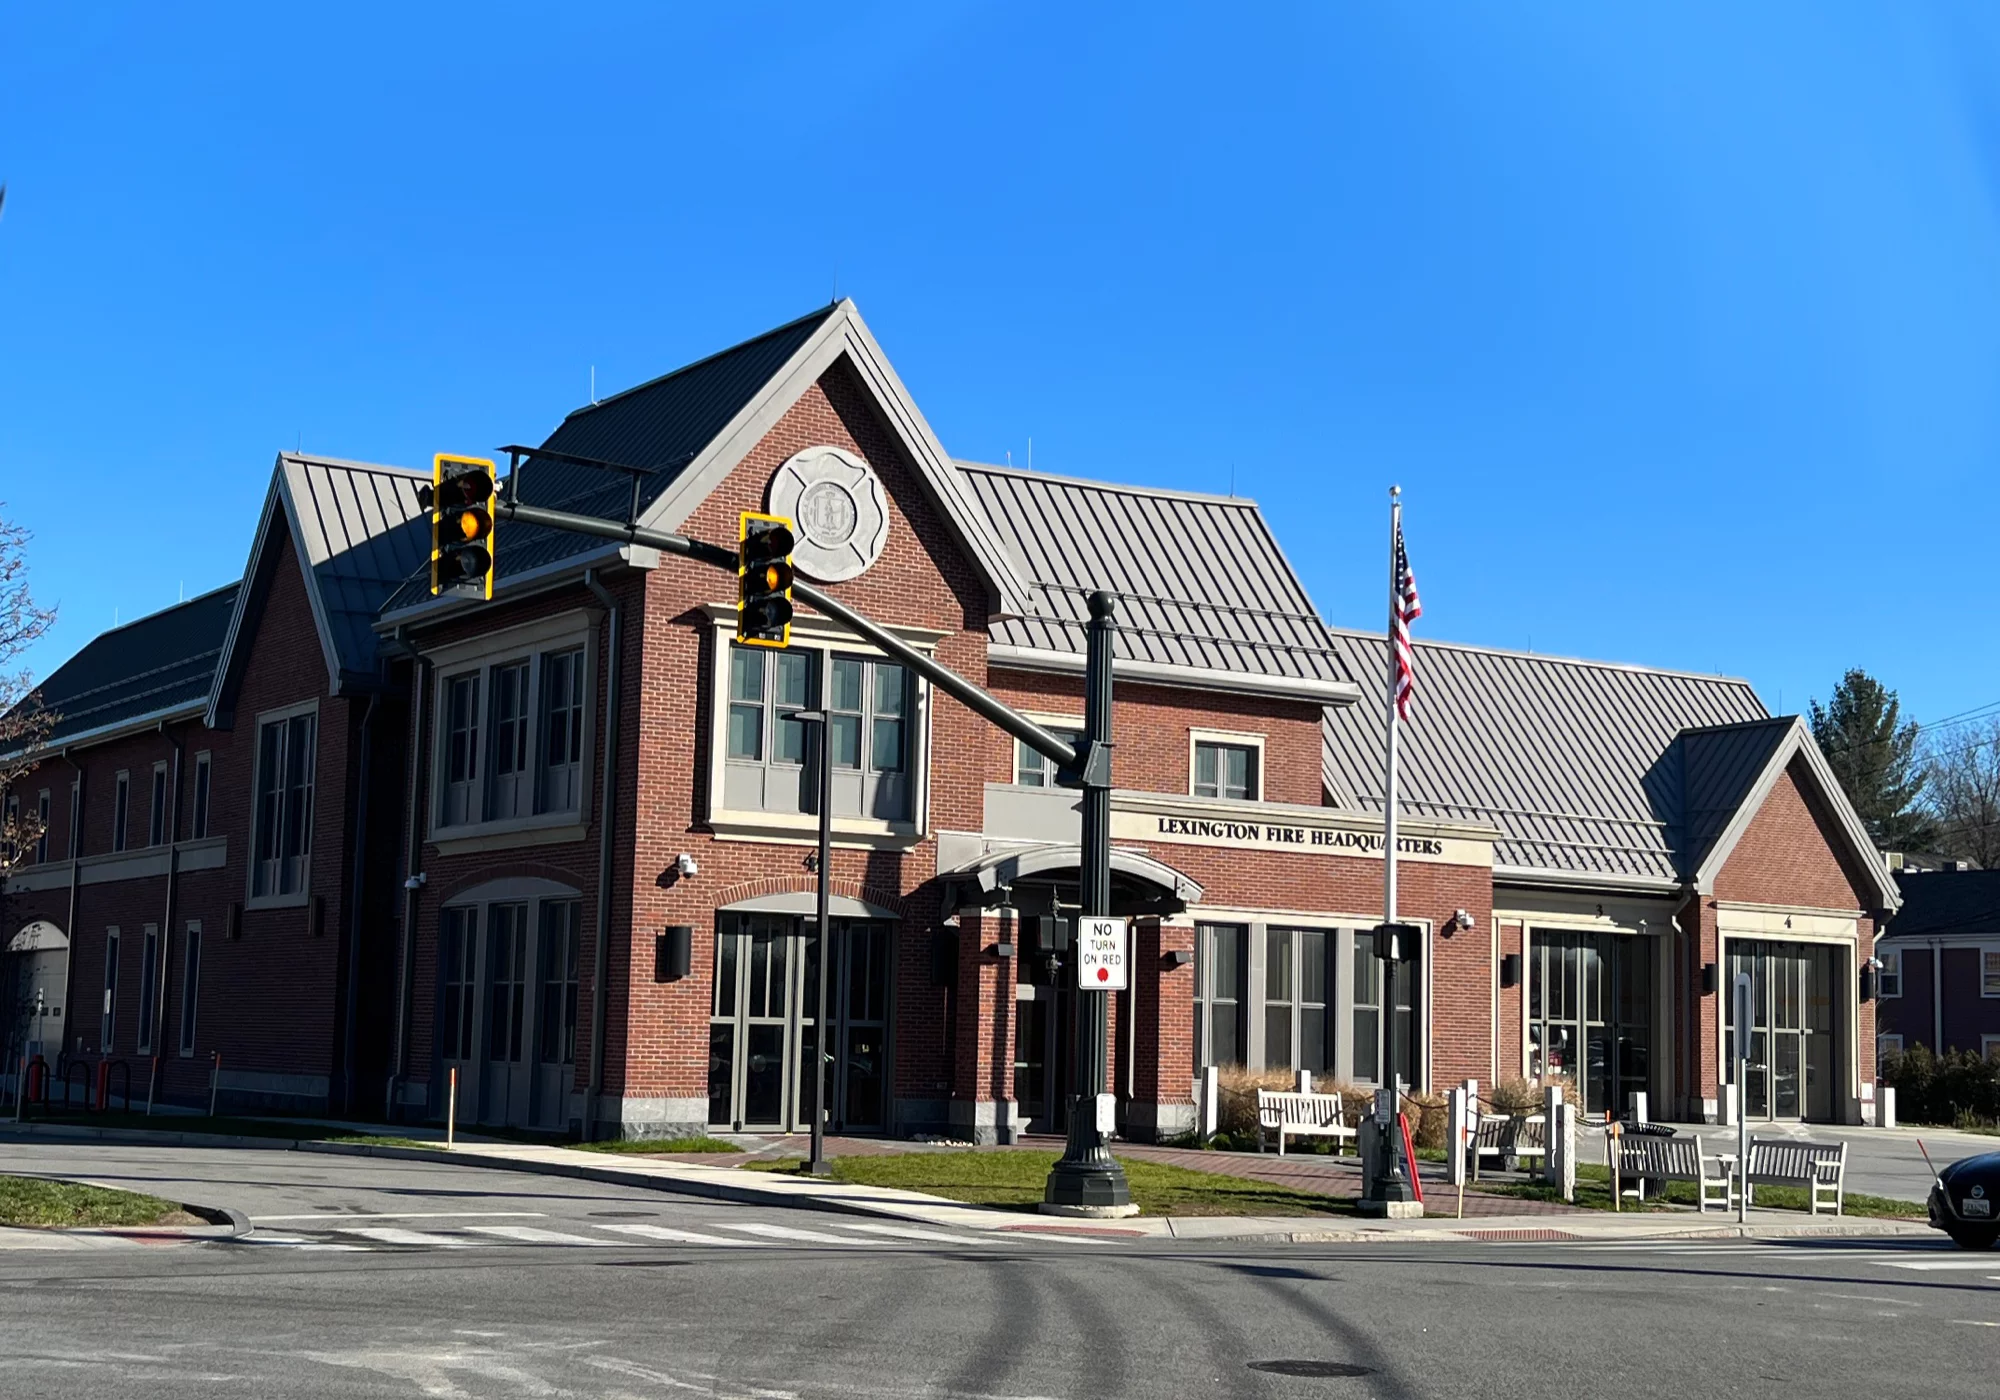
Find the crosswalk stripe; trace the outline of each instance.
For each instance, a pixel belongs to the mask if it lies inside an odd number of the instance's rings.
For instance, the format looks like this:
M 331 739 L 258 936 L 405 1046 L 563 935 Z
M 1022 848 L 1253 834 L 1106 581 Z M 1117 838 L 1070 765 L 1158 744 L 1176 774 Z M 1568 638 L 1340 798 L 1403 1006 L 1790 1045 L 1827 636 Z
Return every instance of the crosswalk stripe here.
M 525 1226 L 469 1226 L 468 1232 L 510 1239 L 525 1243 L 576 1246 L 611 1247 L 613 1241 L 565 1232 Z
M 1912 1260 L 1889 1260 L 1881 1261 L 1892 1267 L 1910 1270 L 1927 1271 L 1990 1271 L 1997 1267 L 1994 1256 L 1982 1258 L 1951 1258 Z
M 723 1228 L 748 1232 L 777 1239 L 826 1244 L 854 1245 L 862 1242 L 850 1238 L 819 1232 L 763 1223 L 740 1223 L 716 1222 Z
M 464 1248 L 469 1242 L 444 1235 L 395 1227 L 356 1227 L 341 1230 L 337 1233 L 357 1236 L 388 1244 L 442 1248 Z
M 764 1242 L 760 1240 L 733 1238 L 649 1224 L 627 1223 L 601 1223 L 593 1227 L 645 1238 L 671 1242 L 743 1248 L 763 1247 Z
M 893 1237 L 961 1245 L 990 1245 L 998 1242 L 989 1238 L 972 1235 L 956 1235 L 910 1226 L 878 1223 L 840 1222 L 837 1228 L 859 1231 Z

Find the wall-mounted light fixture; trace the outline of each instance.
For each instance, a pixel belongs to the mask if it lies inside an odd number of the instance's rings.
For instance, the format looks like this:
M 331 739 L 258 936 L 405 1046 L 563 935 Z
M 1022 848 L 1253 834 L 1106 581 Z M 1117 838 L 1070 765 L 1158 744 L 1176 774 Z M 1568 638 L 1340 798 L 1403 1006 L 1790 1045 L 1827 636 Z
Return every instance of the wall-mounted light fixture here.
M 1193 964 L 1195 957 L 1194 951 L 1190 949 L 1173 949 L 1166 954 L 1166 960 L 1169 966 L 1176 968 Z
M 654 982 L 662 983 L 684 979 L 691 973 L 693 930 L 691 925 L 668 925 L 656 938 Z
M 1011 942 L 997 942 L 988 948 L 992 956 L 999 959 L 1012 959 L 1016 954 L 1016 946 Z
M 1500 963 L 1500 984 L 1502 988 L 1513 988 L 1520 984 L 1522 957 L 1517 953 L 1510 953 L 1502 956 Z
M 682 852 L 675 859 L 674 868 L 678 875 L 684 878 L 693 876 L 698 873 L 699 867 L 694 857 L 686 852 Z
M 1715 995 L 1718 987 L 1718 975 L 1716 963 L 1703 963 L 1701 968 L 1700 981 L 1702 996 Z

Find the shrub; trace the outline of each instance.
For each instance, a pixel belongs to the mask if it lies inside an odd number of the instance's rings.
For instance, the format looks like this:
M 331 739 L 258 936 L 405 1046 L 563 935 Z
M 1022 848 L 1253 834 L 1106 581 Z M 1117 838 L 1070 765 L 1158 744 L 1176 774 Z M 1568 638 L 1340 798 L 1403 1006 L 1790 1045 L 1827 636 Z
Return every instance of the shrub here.
M 1256 1090 L 1289 1091 L 1296 1088 L 1297 1077 L 1294 1071 L 1279 1069 L 1254 1071 L 1239 1065 L 1219 1066 L 1218 1079 L 1219 1095 L 1218 1132 L 1255 1141 L 1258 1131 Z
M 1371 1088 L 1339 1079 L 1330 1074 L 1321 1074 L 1314 1080 L 1315 1092 L 1341 1095 L 1342 1101 L 1342 1119 L 1346 1126 L 1353 1128 L 1372 1111 L 1375 1091 Z
M 1885 1056 L 1879 1073 L 1883 1082 L 1896 1089 L 1898 1119 L 1918 1123 L 1985 1126 L 2000 1118 L 2000 1063 L 1969 1051 L 1948 1050 L 1939 1056 L 1919 1043 L 1905 1051 Z
M 1420 1150 L 1427 1149 L 1444 1150 L 1448 1140 L 1449 1115 L 1448 1098 L 1442 1095 L 1405 1092 L 1402 1098 L 1402 1110 L 1408 1118 L 1414 1146 Z
M 1581 1112 L 1582 1103 L 1574 1080 L 1566 1076 L 1554 1076 L 1538 1080 L 1516 1077 L 1501 1081 L 1492 1087 L 1486 1101 L 1493 1111 L 1511 1114 L 1539 1113 L 1544 1108 L 1546 1087 L 1560 1085 L 1565 1101 Z

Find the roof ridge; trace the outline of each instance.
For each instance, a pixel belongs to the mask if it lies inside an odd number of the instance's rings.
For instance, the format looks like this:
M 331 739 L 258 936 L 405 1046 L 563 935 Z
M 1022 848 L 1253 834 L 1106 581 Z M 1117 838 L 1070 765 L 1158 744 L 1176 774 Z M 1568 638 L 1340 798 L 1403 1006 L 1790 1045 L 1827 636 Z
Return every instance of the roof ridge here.
M 851 298 L 842 298 L 781 324 L 650 379 L 573 410 L 563 416 L 565 423 L 600 408 L 654 387 L 729 355 L 791 330 L 815 318 L 823 319 L 844 306 L 852 304 Z
M 139 617 L 128 623 L 121 623 L 94 635 L 68 659 L 72 660 L 97 641 L 145 623 L 159 619 L 168 614 L 204 601 L 231 588 L 240 587 L 242 579 L 235 580 Z M 60 664 L 68 665 L 68 660 Z
M 1730 684 L 1755 690 L 1747 678 L 1719 673 L 1705 673 L 1633 663 L 1528 651 L 1435 639 L 1412 638 L 1417 648 L 1432 648 L 1571 665 Z M 1386 634 L 1368 629 L 1330 626 L 1326 630 L 1335 635 L 1374 641 L 1386 641 Z
M 963 471 L 996 474 L 1152 498 L 1189 500 L 1260 511 L 1257 498 L 1192 491 L 1176 488 L 1158 488 L 1034 470 L 1009 464 L 994 464 L 954 458 L 953 465 Z
M 419 468 L 406 467 L 388 463 L 381 463 L 292 452 L 281 451 L 278 458 L 283 462 L 291 462 L 306 466 L 334 467 L 352 471 L 363 471 L 392 474 L 396 476 L 422 478 L 430 475 Z
M 1683 736 L 1714 733 L 1732 730 L 1742 730 L 1764 726 L 1782 726 L 1789 728 L 1802 722 L 1802 716 L 1793 715 L 1768 715 L 1764 718 L 1685 727 L 1679 732 Z

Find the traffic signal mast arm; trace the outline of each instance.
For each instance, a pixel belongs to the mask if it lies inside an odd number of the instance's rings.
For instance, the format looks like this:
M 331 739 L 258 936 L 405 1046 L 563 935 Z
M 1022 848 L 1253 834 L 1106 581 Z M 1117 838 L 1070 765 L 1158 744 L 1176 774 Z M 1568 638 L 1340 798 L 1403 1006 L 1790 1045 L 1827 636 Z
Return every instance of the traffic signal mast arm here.
M 1080 785 L 1087 777 L 1108 788 L 1109 771 L 1084 773 L 1080 751 L 880 626 L 807 583 L 795 579 L 790 588 L 794 596 L 911 669 L 985 719 L 1056 764 L 1067 785 Z M 676 534 L 651 530 L 602 518 L 519 504 L 503 493 L 496 506 L 497 515 L 509 521 L 580 533 L 639 545 L 704 563 L 734 575 L 740 559 L 736 551 Z M 1089 756 L 1091 770 L 1108 770 L 1109 749 L 1099 749 Z

